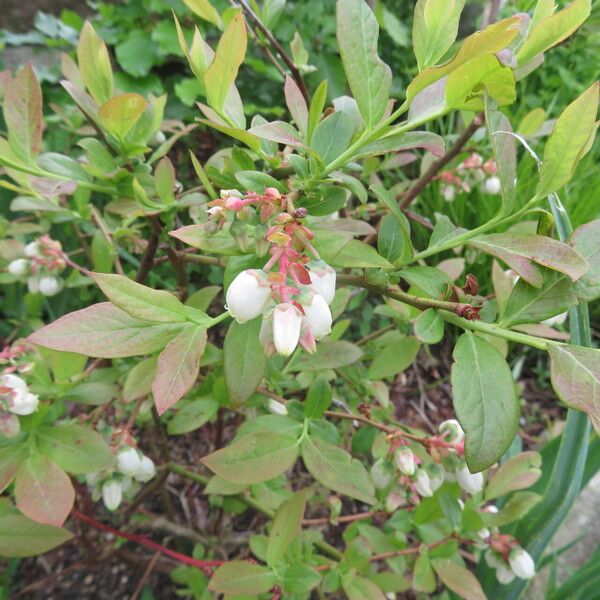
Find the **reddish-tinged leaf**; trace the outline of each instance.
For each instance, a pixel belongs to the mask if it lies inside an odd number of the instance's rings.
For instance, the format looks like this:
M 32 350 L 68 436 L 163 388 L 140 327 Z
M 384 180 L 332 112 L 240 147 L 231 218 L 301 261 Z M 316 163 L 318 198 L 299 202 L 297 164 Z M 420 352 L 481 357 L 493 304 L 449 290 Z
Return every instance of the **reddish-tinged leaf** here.
M 58 527 L 63 524 L 71 510 L 74 502 L 75 492 L 70 479 L 57 465 L 41 454 L 33 454 L 23 463 L 16 474 L 15 491 L 16 506 L 28 517 L 38 522 Z
M 569 242 L 578 252 L 588 260 L 589 268 L 587 272 L 577 283 L 576 294 L 586 301 L 590 302 L 600 296 L 600 219 L 595 220 L 581 226 L 574 231 Z
M 215 571 L 210 581 L 208 588 L 213 591 L 220 592 L 237 596 L 251 594 L 253 597 L 269 591 L 277 581 L 277 576 L 266 567 L 246 561 L 232 561 L 224 564 Z
M 467 569 L 463 566 L 448 559 L 439 558 L 431 560 L 431 565 L 444 584 L 451 590 L 465 600 L 488 600 L 477 578 Z
M 183 325 L 175 323 L 150 323 L 136 319 L 109 303 L 100 303 L 66 315 L 30 335 L 28 342 L 58 350 L 68 351 L 95 357 L 112 358 L 149 354 L 160 350 L 180 332 Z
M 275 121 L 250 128 L 248 132 L 259 138 L 278 143 L 294 147 L 303 147 L 304 145 L 300 139 L 299 133 L 291 124 L 281 121 Z
M 541 474 L 540 468 L 542 461 L 539 452 L 527 451 L 520 453 L 506 461 L 500 466 L 491 479 L 486 487 L 485 494 L 486 501 L 505 495 L 513 491 L 527 488 L 534 484 L 539 478 Z
M 291 77 L 286 76 L 284 88 L 284 92 L 287 106 L 290 113 L 298 129 L 305 135 L 307 130 L 308 122 L 308 108 L 305 100 L 299 88 L 295 82 Z
M 183 396 L 193 385 L 198 375 L 201 356 L 207 343 L 207 333 L 204 327 L 188 326 L 179 333 L 165 348 L 158 357 L 155 380 L 152 385 L 152 390 L 156 407 L 159 414 L 163 413 Z
M 5 490 L 12 481 L 26 456 L 26 448 L 23 444 L 16 446 L 11 446 L 0 449 L 0 493 Z

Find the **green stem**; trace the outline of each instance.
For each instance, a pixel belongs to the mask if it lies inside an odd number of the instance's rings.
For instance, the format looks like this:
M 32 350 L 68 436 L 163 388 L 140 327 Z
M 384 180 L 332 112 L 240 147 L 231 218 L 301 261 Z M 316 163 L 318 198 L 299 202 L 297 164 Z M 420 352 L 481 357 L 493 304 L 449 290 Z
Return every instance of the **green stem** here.
M 225 311 L 225 312 L 218 316 L 213 318 L 208 326 L 208 328 L 212 327 L 220 323 L 231 316 L 232 315 L 228 312 L 230 311 Z

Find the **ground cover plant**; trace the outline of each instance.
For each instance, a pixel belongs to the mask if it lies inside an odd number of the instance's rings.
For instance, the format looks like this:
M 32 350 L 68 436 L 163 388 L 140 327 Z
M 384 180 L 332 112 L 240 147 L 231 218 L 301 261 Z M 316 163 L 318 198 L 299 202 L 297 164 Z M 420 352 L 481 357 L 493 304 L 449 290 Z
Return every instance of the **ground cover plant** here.
M 417 0 L 410 36 L 383 4 L 339 0 L 335 5 L 335 40 L 327 46 L 340 66 L 333 95 L 326 63 L 311 64 L 301 36 L 293 35 L 289 52 L 278 40 L 276 24 L 285 2 L 241 2 L 227 8 L 204 0 L 187 0 L 162 14 L 154 55 L 158 64 L 173 52 L 187 60 L 186 93 L 176 92 L 194 112 L 171 106 L 162 88 L 156 94 L 115 71 L 112 52 L 89 20 L 80 24 L 74 55 L 63 54 L 61 86 L 69 100 L 47 106 L 33 66 L 0 73 L 4 135 L 0 139 L 3 197 L 0 238 L 3 349 L 0 356 L 0 553 L 10 559 L 5 589 L 29 557 L 74 546 L 82 563 L 117 558 L 140 571 L 134 597 L 317 598 L 519 598 L 538 569 L 553 559 L 543 553 L 582 487 L 600 466 L 596 431 L 600 428 L 600 352 L 593 347 L 588 309 L 600 297 L 600 225 L 593 199 L 573 193 L 594 144 L 599 96 L 597 81 L 560 104 L 530 109 L 517 94 L 561 45 L 561 52 L 592 12 L 590 0 L 560 6 L 541 0 L 521 13 L 492 2 L 483 13 L 478 31 L 458 36 L 465 1 Z M 550 367 L 537 383 L 553 390 L 551 405 L 565 407 L 563 432 L 542 448 L 532 449 L 523 373 L 527 361 Z M 149 77 L 154 64 L 129 37 L 115 40 L 114 58 L 130 77 Z M 553 598 L 570 597 L 595 585 L 595 556 L 567 584 L 549 587 Z M 378 52 L 380 22 L 405 51 L 401 61 L 386 64 Z M 263 54 L 251 78 L 237 77 L 247 54 Z M 568 189 L 570 208 L 584 204 L 574 227 L 560 196 Z M 272 107 L 255 80 L 266 69 L 275 71 L 267 87 Z M 420 402 L 402 402 L 409 372 Z M 425 404 L 440 415 L 433 423 L 424 412 Z

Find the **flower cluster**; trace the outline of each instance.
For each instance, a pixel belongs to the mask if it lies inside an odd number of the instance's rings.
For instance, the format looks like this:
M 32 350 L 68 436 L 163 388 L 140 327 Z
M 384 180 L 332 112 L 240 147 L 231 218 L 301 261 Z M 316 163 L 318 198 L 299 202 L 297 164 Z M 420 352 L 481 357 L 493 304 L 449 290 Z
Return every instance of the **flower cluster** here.
M 262 315 L 263 319 L 260 335 L 261 343 L 267 355 L 278 353 L 288 357 L 300 343 L 304 349 L 311 353 L 316 351 L 316 341 L 330 333 L 332 324 L 332 315 L 329 307 L 335 295 L 336 274 L 334 269 L 321 260 L 310 242 L 314 236 L 313 232 L 301 222 L 307 212 L 303 209 L 294 209 L 290 202 L 274 188 L 266 188 L 264 196 L 253 193 L 242 196 L 235 190 L 228 190 L 225 197 L 212 202 L 209 210 L 215 219 L 224 219 L 226 209 L 238 213 L 258 202 L 261 221 L 265 221 L 274 215 L 276 211 L 286 209 L 291 212 L 279 212 L 272 225 L 265 231 L 264 238 L 268 245 L 269 259 L 262 269 L 248 269 L 238 274 L 229 286 L 226 295 L 226 306 L 230 313 L 238 322 L 243 323 Z
M 37 410 L 39 403 L 38 396 L 30 392 L 26 381 L 16 373 L 24 374 L 31 369 L 31 363 L 22 361 L 25 351 L 25 347 L 21 345 L 5 348 L 0 354 L 0 364 L 3 368 L 0 378 L 0 433 L 9 438 L 17 435 L 20 431 L 19 416 L 25 416 L 31 414 Z
M 24 246 L 24 257 L 15 259 L 8 264 L 7 270 L 12 275 L 27 282 L 28 291 L 33 294 L 39 293 L 45 296 L 54 296 L 62 290 L 64 283 L 59 276 L 66 266 L 60 241 L 52 240 L 47 234 Z
M 113 511 L 117 509 L 121 503 L 124 495 L 134 495 L 138 487 L 137 483 L 145 483 L 151 480 L 156 474 L 155 466 L 153 461 L 131 445 L 125 445 L 117 452 L 117 470 L 109 473 L 91 473 L 86 476 L 86 481 L 89 487 L 93 489 L 92 497 L 96 500 L 102 497 L 103 502 L 108 510 Z
M 455 169 L 442 172 L 439 177 L 441 184 L 441 192 L 444 199 L 449 202 L 453 201 L 456 195 L 457 189 L 468 193 L 475 184 L 480 185 L 482 193 L 492 195 L 496 195 L 500 193 L 501 189 L 501 183 L 497 173 L 497 167 L 495 161 L 491 159 L 484 162 L 481 156 L 476 153 L 472 153 L 469 157 L 459 164 Z
M 500 583 L 505 585 L 511 583 L 515 577 L 523 579 L 531 579 L 535 574 L 535 563 L 529 553 L 524 549 L 510 536 L 498 534 L 490 538 L 490 549 L 484 554 L 487 565 L 496 571 L 496 578 Z

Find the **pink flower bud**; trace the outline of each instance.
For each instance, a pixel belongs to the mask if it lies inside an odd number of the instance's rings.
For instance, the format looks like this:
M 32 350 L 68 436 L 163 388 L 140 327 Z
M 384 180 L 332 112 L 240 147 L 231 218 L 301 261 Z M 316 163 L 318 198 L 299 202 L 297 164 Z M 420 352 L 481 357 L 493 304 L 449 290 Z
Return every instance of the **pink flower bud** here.
M 397 491 L 393 490 L 387 497 L 385 503 L 385 507 L 386 511 L 392 513 L 396 511 L 404 502 L 405 498 L 402 494 Z
M 226 297 L 227 308 L 232 316 L 240 323 L 252 320 L 264 312 L 271 298 L 271 290 L 265 273 L 261 271 L 253 269 L 240 272 L 232 282 L 227 290 Z
M 275 347 L 278 353 L 284 356 L 289 356 L 295 349 L 299 341 L 302 322 L 302 313 L 292 303 L 281 303 L 275 309 L 273 315 L 273 339 Z
M 321 294 L 314 292 L 309 304 L 302 304 L 304 310 L 306 322 L 311 329 L 316 340 L 320 339 L 331 332 L 332 316 L 328 304 Z
M 322 296 L 328 304 L 331 304 L 335 295 L 336 283 L 336 274 L 335 270 L 323 261 L 319 260 L 317 261 L 313 261 L 307 264 L 309 271 L 310 279 L 312 284 L 312 288 Z

